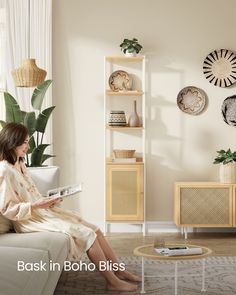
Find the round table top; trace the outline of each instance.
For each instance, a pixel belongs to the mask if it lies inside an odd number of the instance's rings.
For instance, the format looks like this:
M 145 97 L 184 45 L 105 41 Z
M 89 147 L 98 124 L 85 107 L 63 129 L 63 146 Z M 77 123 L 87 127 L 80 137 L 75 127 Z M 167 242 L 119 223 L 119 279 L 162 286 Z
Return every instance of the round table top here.
M 185 260 L 202 259 L 207 257 L 212 254 L 212 250 L 206 247 L 201 246 L 197 245 L 181 244 L 169 244 L 165 245 L 165 247 L 172 246 L 185 246 L 191 248 L 201 248 L 203 252 L 202 254 L 188 255 L 171 256 L 167 256 L 162 254 L 157 253 L 154 248 L 154 244 L 150 244 L 146 245 L 140 246 L 134 249 L 134 255 L 143 257 L 148 259 L 165 260 Z

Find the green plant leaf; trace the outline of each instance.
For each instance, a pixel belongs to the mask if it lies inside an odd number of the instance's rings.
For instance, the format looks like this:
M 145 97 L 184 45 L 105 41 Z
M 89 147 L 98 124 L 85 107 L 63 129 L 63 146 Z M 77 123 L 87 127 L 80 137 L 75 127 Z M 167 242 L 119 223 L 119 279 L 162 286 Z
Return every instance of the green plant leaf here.
M 42 159 L 41 163 L 43 164 L 46 160 L 50 158 L 55 157 L 55 155 L 44 154 L 42 155 Z
M 27 128 L 29 132 L 29 136 L 31 137 L 34 133 L 35 132 L 36 120 L 35 112 L 29 112 L 25 114 L 24 118 L 24 122 L 23 122 L 26 127 Z
M 35 141 L 34 136 L 31 136 L 29 140 L 29 145 L 30 147 L 27 153 L 27 154 L 31 154 L 36 147 L 36 145 Z
M 34 167 L 42 166 L 43 155 L 44 151 L 49 145 L 50 144 L 41 144 L 33 150 L 31 156 L 31 165 L 29 166 Z
M 44 133 L 47 125 L 48 120 L 52 112 L 55 107 L 56 106 L 53 106 L 48 108 L 44 110 L 43 111 L 43 112 L 39 114 L 37 119 L 36 121 L 35 130 L 39 132 Z
M 0 126 L 3 128 L 6 124 L 6 122 L 2 120 L 0 120 Z
M 23 114 L 17 102 L 8 92 L 4 92 L 4 96 L 6 112 L 6 122 L 12 122 L 19 123 L 23 123 Z
M 33 108 L 40 111 L 42 106 L 43 101 L 45 96 L 45 94 L 48 88 L 52 82 L 52 80 L 46 80 L 41 84 L 36 87 L 32 95 L 31 102 Z

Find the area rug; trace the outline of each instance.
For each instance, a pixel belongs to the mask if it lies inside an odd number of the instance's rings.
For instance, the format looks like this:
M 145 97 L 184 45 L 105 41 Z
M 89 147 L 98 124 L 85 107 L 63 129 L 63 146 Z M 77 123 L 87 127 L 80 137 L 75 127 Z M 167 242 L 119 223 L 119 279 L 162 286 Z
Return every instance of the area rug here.
M 229 295 L 236 294 L 236 257 L 210 257 L 206 259 L 205 276 L 205 280 L 206 292 L 201 292 L 201 284 L 202 264 L 200 260 L 184 261 L 178 262 L 178 295 L 193 295 L 197 294 L 214 295 Z M 106 291 L 105 288 L 105 283 L 103 279 L 97 271 L 86 271 L 82 270 L 76 271 L 70 270 L 72 271 L 63 271 L 63 272 L 56 288 L 54 295 L 68 295 L 79 294 L 77 295 L 121 294 L 125 295 L 132 294 L 140 294 L 141 288 L 141 284 L 136 292 L 128 292 Z M 173 262 L 167 262 L 152 260 L 145 260 L 145 275 L 158 275 L 158 277 L 145 278 L 145 288 L 146 294 L 170 295 L 174 294 L 174 273 L 175 267 Z M 141 275 L 141 261 L 139 257 L 119 257 L 119 261 L 124 263 L 126 269 L 135 273 Z M 84 257 L 83 262 L 89 263 L 89 261 Z

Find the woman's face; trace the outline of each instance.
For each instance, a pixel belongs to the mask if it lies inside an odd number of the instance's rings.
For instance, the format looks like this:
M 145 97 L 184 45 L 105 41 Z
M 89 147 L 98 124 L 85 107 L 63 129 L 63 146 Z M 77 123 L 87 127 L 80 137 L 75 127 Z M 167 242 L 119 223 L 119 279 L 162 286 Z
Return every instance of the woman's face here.
M 22 157 L 24 158 L 29 148 L 29 136 L 27 136 L 27 137 L 23 143 L 22 145 L 16 147 L 15 151 L 17 158 Z

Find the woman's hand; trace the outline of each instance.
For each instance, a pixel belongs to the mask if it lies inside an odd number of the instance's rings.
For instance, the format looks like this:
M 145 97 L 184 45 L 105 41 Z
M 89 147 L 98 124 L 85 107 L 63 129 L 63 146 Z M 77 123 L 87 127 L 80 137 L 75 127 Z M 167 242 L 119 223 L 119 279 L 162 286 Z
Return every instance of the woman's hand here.
M 32 204 L 32 209 L 48 209 L 54 207 L 54 206 L 62 201 L 62 198 L 58 197 L 59 198 L 46 197 L 42 197 L 44 198 L 41 198 L 33 203 Z

